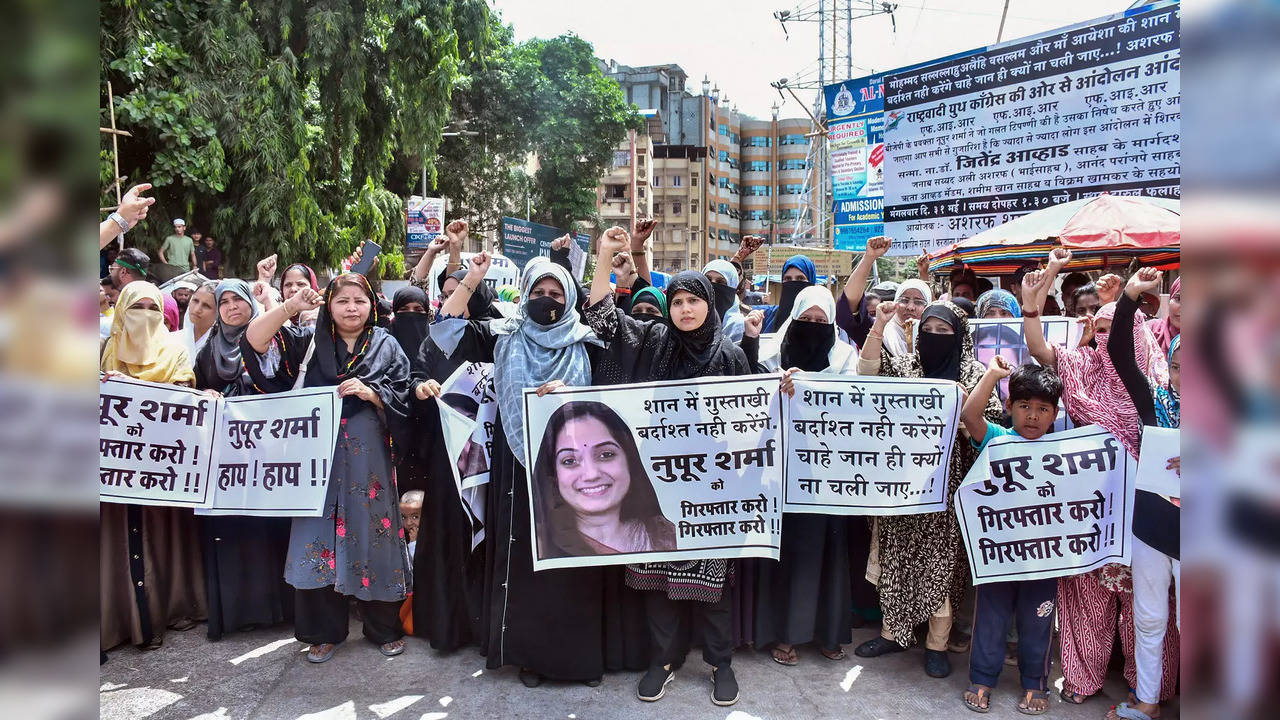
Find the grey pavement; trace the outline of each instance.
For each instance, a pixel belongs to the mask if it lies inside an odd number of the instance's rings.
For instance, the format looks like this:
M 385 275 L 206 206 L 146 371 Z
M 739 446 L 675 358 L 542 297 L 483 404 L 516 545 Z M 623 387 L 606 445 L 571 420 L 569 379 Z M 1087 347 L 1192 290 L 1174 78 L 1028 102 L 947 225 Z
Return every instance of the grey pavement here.
M 568 720 L 673 718 L 731 720 L 787 718 L 971 718 L 959 698 L 967 683 L 966 655 L 950 654 L 955 671 L 948 679 L 931 679 L 924 674 L 922 649 L 871 659 L 856 658 L 849 645 L 846 660 L 828 661 L 813 648 L 801 645 L 799 666 L 778 666 L 766 653 L 740 649 L 732 662 L 741 687 L 741 702 L 730 708 L 715 707 L 710 701 L 710 669 L 694 651 L 660 702 L 643 703 L 634 696 L 639 673 L 610 673 L 599 687 L 549 682 L 530 690 L 518 682 L 515 669 L 486 670 L 484 658 L 471 648 L 440 656 L 422 640 L 409 637 L 405 654 L 387 659 L 360 636 L 360 626 L 353 621 L 350 636 L 327 664 L 309 664 L 289 625 L 228 635 L 218 643 L 206 641 L 203 624 L 187 632 L 167 632 L 162 648 L 148 652 L 129 647 L 114 650 L 100 670 L 100 717 L 110 720 L 136 719 L 301 718 L 308 720 L 449 720 L 479 718 L 559 718 Z M 1067 705 L 1053 692 L 1048 717 L 1056 720 L 1099 719 L 1126 694 L 1120 674 L 1114 671 L 1102 693 L 1079 706 Z M 1007 667 L 993 696 L 990 719 L 1018 720 L 1025 717 L 1017 712 L 1017 669 Z M 855 644 L 875 636 L 877 629 L 871 626 L 854 631 Z M 1177 707 L 1164 709 L 1165 720 L 1177 718 Z M 1061 682 L 1055 660 L 1053 681 Z

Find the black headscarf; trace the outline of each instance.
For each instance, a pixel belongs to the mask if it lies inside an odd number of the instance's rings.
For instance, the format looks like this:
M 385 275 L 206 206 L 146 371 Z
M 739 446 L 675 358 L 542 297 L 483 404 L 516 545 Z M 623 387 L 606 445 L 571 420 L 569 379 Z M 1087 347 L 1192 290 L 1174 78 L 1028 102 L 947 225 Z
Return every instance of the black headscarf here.
M 960 314 L 949 305 L 935 303 L 926 308 L 921 317 L 916 341 L 924 376 L 929 378 L 959 381 L 961 366 L 961 352 L 966 329 L 962 323 Z M 937 318 L 947 323 L 955 331 L 951 334 L 939 334 L 924 332 L 924 322 L 930 318 Z
M 681 379 L 709 376 L 728 376 L 749 374 L 750 370 L 744 352 L 720 331 L 720 320 L 714 309 L 712 284 L 701 272 L 689 270 L 677 274 L 667 283 L 666 294 L 668 308 L 677 291 L 686 291 L 708 302 L 708 312 L 703 325 L 687 333 L 676 328 L 670 319 L 641 322 L 619 311 L 617 335 L 607 348 L 600 361 L 593 369 L 593 381 L 599 384 L 611 384 Z
M 431 319 L 426 293 L 419 287 L 411 285 L 399 289 L 394 295 L 391 306 L 394 315 L 390 323 L 389 330 L 407 356 L 411 358 L 417 353 L 422 342 L 429 334 Z M 405 306 L 416 301 L 429 312 L 423 313 L 402 311 Z

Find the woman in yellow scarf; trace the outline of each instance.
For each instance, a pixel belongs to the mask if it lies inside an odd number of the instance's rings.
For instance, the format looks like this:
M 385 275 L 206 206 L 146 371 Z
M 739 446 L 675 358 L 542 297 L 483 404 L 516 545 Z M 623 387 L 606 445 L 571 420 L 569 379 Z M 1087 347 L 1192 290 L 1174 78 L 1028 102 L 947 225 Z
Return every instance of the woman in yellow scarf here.
M 125 286 L 118 297 L 110 335 L 103 349 L 100 366 L 102 372 L 117 372 L 139 380 L 180 385 L 192 385 L 194 381 L 193 363 L 185 347 L 179 342 L 171 338 L 163 322 L 163 295 L 153 283 L 136 281 Z
M 100 507 L 100 565 L 101 647 L 104 651 L 126 642 L 148 648 L 159 647 L 165 628 L 188 629 L 206 617 L 205 585 L 197 522 L 191 509 L 104 503 Z M 154 284 L 137 280 L 124 287 L 118 299 L 110 336 L 103 349 L 100 365 L 101 371 L 151 382 L 185 385 L 194 383 L 193 365 L 185 347 L 165 330 L 162 313 L 162 295 Z

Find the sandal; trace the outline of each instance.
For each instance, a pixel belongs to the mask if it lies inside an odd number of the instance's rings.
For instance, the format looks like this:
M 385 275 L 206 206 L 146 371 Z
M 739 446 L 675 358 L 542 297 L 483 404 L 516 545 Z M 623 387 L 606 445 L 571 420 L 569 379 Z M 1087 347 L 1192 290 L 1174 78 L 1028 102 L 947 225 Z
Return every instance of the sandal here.
M 793 646 L 787 650 L 783 650 L 776 645 L 771 651 L 771 656 L 775 663 L 786 666 L 796 666 L 798 663 L 798 656 Z
M 835 661 L 844 660 L 847 656 L 845 651 L 842 647 L 838 647 L 833 652 L 825 649 L 820 650 L 823 656 L 830 660 Z
M 405 641 L 402 639 L 380 645 L 379 649 L 382 654 L 387 657 L 394 657 L 402 654 L 405 650 Z
M 1116 716 L 1125 720 L 1156 720 L 1156 719 L 1130 705 L 1126 702 L 1123 702 L 1113 708 Z
M 975 712 L 984 714 L 990 712 L 990 705 L 991 689 L 986 687 L 975 684 L 971 684 L 967 690 L 962 694 L 962 698 L 967 708 Z M 974 700 L 969 699 L 969 695 L 975 696 Z M 983 705 L 984 698 L 986 702 Z
M 1025 690 L 1023 698 L 1017 705 L 1018 712 L 1027 715 L 1041 715 L 1048 711 L 1049 707 L 1048 702 L 1048 690 Z M 1040 708 L 1032 707 L 1031 703 L 1037 700 L 1044 700 L 1044 706 Z
M 1075 705 L 1082 704 L 1092 696 L 1082 694 L 1069 690 L 1065 687 L 1059 691 L 1060 697 L 1064 702 Z
M 312 645 L 307 652 L 306 658 L 309 662 L 317 664 L 327 662 L 333 655 L 336 650 L 336 644 L 329 643 Z

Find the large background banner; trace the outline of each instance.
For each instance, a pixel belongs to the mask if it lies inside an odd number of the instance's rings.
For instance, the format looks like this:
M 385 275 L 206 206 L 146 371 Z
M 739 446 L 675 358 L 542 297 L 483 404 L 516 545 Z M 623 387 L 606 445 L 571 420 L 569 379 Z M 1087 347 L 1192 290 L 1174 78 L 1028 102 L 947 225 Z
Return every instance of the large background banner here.
M 341 413 L 341 401 L 336 387 L 306 388 L 279 394 L 228 398 L 224 400 L 213 442 L 211 481 L 215 488 L 213 505 L 197 514 L 284 517 L 316 517 L 322 515 Z
M 210 479 L 211 445 L 222 404 L 216 399 L 190 389 L 114 377 L 102 383 L 99 391 L 100 411 L 100 500 L 104 502 L 183 507 L 207 507 L 214 501 Z
M 853 378 L 815 373 L 798 373 L 795 378 L 795 393 L 785 405 L 786 450 L 783 461 L 784 512 L 854 515 L 893 515 L 945 511 L 947 503 L 947 471 L 960 410 L 961 394 L 955 382 L 868 377 Z
M 490 266 L 483 279 L 486 284 L 496 290 L 500 287 L 509 285 L 518 288 L 521 269 L 512 259 L 493 253 Z M 438 279 L 448 265 L 448 259 L 447 254 L 441 254 L 435 259 L 429 271 L 430 280 L 427 290 L 429 299 L 434 303 L 441 295 L 441 288 Z M 461 252 L 460 257 L 463 269 L 469 267 L 469 261 L 479 253 Z
M 828 136 L 834 207 L 834 248 L 864 252 L 868 238 L 883 234 L 884 178 L 884 129 L 883 76 L 876 75 L 827 86 L 824 90 L 828 122 Z
M 536 256 L 550 256 L 550 249 L 552 241 L 566 233 L 564 230 L 516 218 L 503 217 L 501 224 L 501 241 L 502 253 L 516 263 L 518 268 L 523 268 L 529 260 Z M 571 233 L 580 252 L 575 252 L 571 249 L 570 262 L 577 280 L 582 281 L 585 268 L 586 255 L 590 249 L 590 237 L 583 233 Z
M 1137 465 L 1114 436 L 1098 426 L 1092 425 L 1025 441 L 1013 436 L 1000 437 L 988 444 L 957 491 L 955 507 L 967 551 L 974 584 L 1058 577 L 1079 574 L 1113 562 L 1129 565 L 1132 550 L 1131 529 Z
M 777 559 L 781 528 L 782 443 L 777 375 L 566 389 L 538 398 L 534 390 L 524 391 L 526 445 L 530 455 L 529 490 L 534 530 L 533 557 L 535 569 L 711 558 L 754 557 Z M 583 529 L 606 526 L 603 540 L 586 536 Z
M 845 247 L 846 237 L 861 243 L 874 228 L 870 218 L 876 165 L 875 127 L 883 127 L 883 233 L 896 238 L 890 255 L 913 255 L 942 248 L 1031 211 L 1103 192 L 1180 198 L 1180 5 L 1160 2 L 1058 30 L 826 87 L 837 247 Z M 873 120 L 877 107 L 883 111 L 878 123 Z

